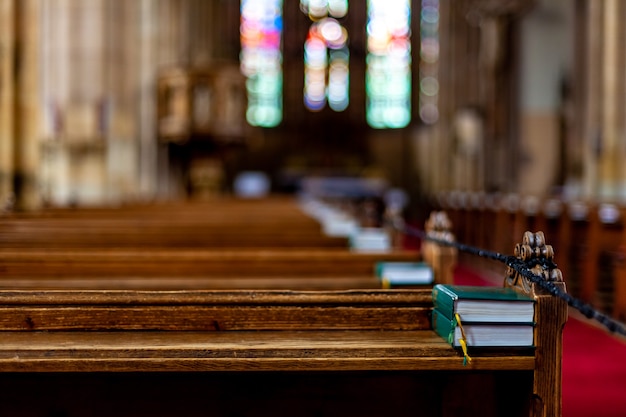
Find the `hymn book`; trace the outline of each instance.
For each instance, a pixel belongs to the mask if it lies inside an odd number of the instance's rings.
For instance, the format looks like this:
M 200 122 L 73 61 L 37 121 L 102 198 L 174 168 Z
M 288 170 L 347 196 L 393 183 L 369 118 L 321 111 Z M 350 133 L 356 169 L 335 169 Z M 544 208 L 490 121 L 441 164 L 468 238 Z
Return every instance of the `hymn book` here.
M 434 280 L 434 274 L 431 266 L 424 262 L 402 262 L 384 261 L 378 262 L 375 266 L 375 275 L 387 286 L 410 286 L 431 285 Z
M 490 322 L 513 323 L 529 323 L 534 321 L 534 299 L 511 288 L 499 287 L 465 286 L 442 284 L 436 284 L 432 290 L 434 308 L 452 319 L 458 313 L 463 322 Z
M 462 347 L 460 340 L 464 337 L 468 347 L 532 347 L 534 343 L 534 327 L 533 323 L 508 323 L 496 322 L 492 323 L 486 322 L 479 323 L 463 322 L 461 327 L 455 318 L 449 318 L 442 313 L 435 309 L 432 313 L 432 324 L 433 330 L 450 344 L 455 347 Z

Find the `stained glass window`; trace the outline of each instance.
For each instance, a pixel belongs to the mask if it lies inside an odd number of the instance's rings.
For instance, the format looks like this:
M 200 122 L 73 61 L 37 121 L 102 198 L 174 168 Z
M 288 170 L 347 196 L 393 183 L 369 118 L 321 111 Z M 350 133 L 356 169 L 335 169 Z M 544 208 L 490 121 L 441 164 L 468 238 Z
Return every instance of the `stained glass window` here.
M 427 124 L 433 124 L 439 119 L 438 104 L 439 85 L 438 78 L 439 50 L 439 0 L 422 0 L 420 22 L 421 37 L 420 54 L 420 61 L 419 114 L 422 121 Z
M 366 30 L 367 34 L 365 78 L 365 108 L 367 124 L 375 128 L 404 128 L 410 123 L 412 112 L 412 87 L 411 0 L 367 0 Z M 283 71 L 282 66 L 283 0 L 241 0 L 241 69 L 247 77 L 248 104 L 247 119 L 252 126 L 276 127 L 282 120 Z M 300 0 L 300 10 L 309 18 L 310 24 L 304 44 L 304 80 L 303 99 L 305 107 L 312 111 L 319 111 L 327 106 L 335 111 L 343 111 L 349 106 L 350 62 L 349 29 L 343 26 L 349 10 L 349 0 Z M 416 96 L 420 119 L 428 125 L 438 121 L 438 99 L 439 87 L 437 74 L 439 61 L 439 0 L 420 0 L 420 40 Z
M 411 37 L 410 22 L 411 9 L 410 0 L 368 0 L 366 91 L 366 118 L 369 125 L 375 128 L 401 128 L 407 126 L 411 119 Z
M 283 84 L 281 43 L 283 22 L 282 17 L 283 0 L 241 0 L 241 24 L 240 28 L 241 42 L 241 55 L 240 59 L 242 72 L 247 78 L 248 106 L 246 116 L 249 123 L 254 126 L 269 127 L 276 127 L 282 121 L 282 96 Z
M 312 21 L 304 47 L 304 64 L 305 68 L 304 81 L 304 104 L 310 111 L 318 111 L 324 108 L 327 102 L 332 111 L 342 111 L 346 109 L 349 103 L 349 63 L 348 32 L 337 19 L 345 16 L 348 11 L 348 0 L 301 0 L 300 6 L 302 11 L 309 16 Z

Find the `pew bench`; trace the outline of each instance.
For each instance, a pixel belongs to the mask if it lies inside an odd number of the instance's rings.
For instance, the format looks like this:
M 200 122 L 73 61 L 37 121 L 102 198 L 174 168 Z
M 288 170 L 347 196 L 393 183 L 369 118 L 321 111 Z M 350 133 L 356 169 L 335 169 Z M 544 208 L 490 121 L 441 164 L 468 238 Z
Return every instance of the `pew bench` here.
M 186 248 L 261 247 L 347 248 L 348 239 L 324 235 L 318 222 L 303 212 L 293 199 L 269 198 L 260 200 L 219 199 L 204 203 L 197 202 L 123 206 L 119 208 L 48 209 L 34 213 L 14 213 L 0 217 L 0 246 L 24 249 L 32 247 L 77 248 Z
M 144 248 L 177 247 L 189 248 L 206 247 L 329 247 L 343 248 L 347 247 L 347 239 L 323 235 L 319 224 L 312 219 L 304 218 L 299 221 L 290 221 L 286 219 L 277 219 L 273 221 L 257 221 L 247 218 L 232 216 L 225 207 L 225 212 L 220 219 L 215 220 L 186 218 L 181 219 L 151 218 L 148 210 L 143 219 L 121 218 L 85 217 L 56 219 L 11 217 L 0 220 L 0 245 L 21 248 L 37 246 L 74 248 L 81 247 L 99 247 Z
M 254 289 L 324 289 L 381 288 L 381 283 L 374 273 L 376 263 L 380 261 L 414 262 L 420 259 L 418 250 L 406 250 L 383 253 L 352 252 L 346 249 L 286 249 L 256 250 L 250 249 L 228 250 L 75 250 L 71 251 L 34 249 L 28 250 L 0 249 L 0 288 L 15 288 L 150 289 L 232 289 L 237 288 Z
M 347 239 L 323 235 L 320 223 L 304 212 L 293 198 L 274 198 L 247 200 L 223 198 L 208 202 L 164 203 L 125 206 L 117 208 L 96 207 L 73 209 L 47 209 L 37 213 L 13 213 L 0 219 L 0 288 L 147 289 L 333 289 L 380 288 L 382 284 L 373 272 L 377 261 L 415 262 L 422 258 L 417 250 L 395 250 L 385 253 L 361 253 L 349 250 Z M 456 258 L 449 256 L 445 258 L 437 253 L 428 258 L 438 274 L 450 278 Z
M 524 230 L 540 230 L 551 237 L 551 243 L 555 250 L 555 261 L 568 279 L 568 289 L 571 294 L 622 320 L 626 317 L 626 210 L 622 205 L 582 201 L 567 201 L 557 198 L 541 199 L 529 196 L 452 192 L 440 194 L 435 201 L 437 207 L 447 210 L 451 215 L 458 240 L 467 244 L 506 254 L 510 251 L 512 237 L 517 236 Z M 484 269 L 492 269 L 494 264 L 475 257 L 464 257 L 463 261 Z M 486 230 L 489 236 L 484 236 Z
M 27 416 L 144 416 L 184 415 L 189 416 L 352 416 L 455 416 L 460 414 L 488 416 L 559 416 L 560 408 L 561 331 L 566 318 L 567 306 L 554 298 L 537 293 L 535 348 L 472 351 L 473 362 L 464 367 L 462 355 L 433 332 L 430 322 L 432 305 L 431 290 L 391 290 L 301 291 L 312 280 L 362 277 L 365 272 L 372 281 L 374 259 L 415 261 L 416 251 L 369 254 L 330 249 L 234 250 L 98 248 L 85 249 L 41 248 L 5 248 L 0 251 L 0 338 L 0 387 L 8 400 L 0 402 L 0 414 Z M 260 288 L 278 288 L 286 282 L 293 291 L 260 289 L 242 290 L 238 279 L 259 280 Z M 179 279 L 186 280 L 187 290 L 171 285 Z
M 7 415 L 109 415 L 114 410 L 118 416 L 142 415 L 165 416 L 177 411 L 186 415 L 244 416 L 341 415 L 378 416 L 397 415 L 452 416 L 456 415 L 507 416 L 560 416 L 561 331 L 566 319 L 567 307 L 558 299 L 536 293 L 535 349 L 472 350 L 472 362 L 464 367 L 462 354 L 433 332 L 431 325 L 432 298 L 430 290 L 275 291 L 154 291 L 0 290 L 0 384 L 6 397 L 0 407 Z M 27 401 L 34 395 L 39 401 Z

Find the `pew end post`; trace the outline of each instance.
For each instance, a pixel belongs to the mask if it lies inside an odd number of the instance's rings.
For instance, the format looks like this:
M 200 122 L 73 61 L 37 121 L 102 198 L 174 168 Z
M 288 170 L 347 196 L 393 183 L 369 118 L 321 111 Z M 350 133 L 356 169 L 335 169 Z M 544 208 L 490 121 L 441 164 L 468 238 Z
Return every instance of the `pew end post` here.
M 533 381 L 533 397 L 531 401 L 531 415 L 539 417 L 562 416 L 562 373 L 563 331 L 568 315 L 568 307 L 566 301 L 548 293 L 537 284 L 530 281 L 509 267 L 506 273 L 504 286 L 511 287 L 520 292 L 532 296 L 535 300 L 535 318 L 534 341 L 536 349 L 535 354 L 535 365 Z M 522 243 L 515 246 L 515 256 L 525 261 L 535 258 L 553 259 L 554 253 L 550 245 L 546 245 L 543 232 L 525 232 Z M 563 292 L 567 291 L 559 268 L 545 269 L 538 264 L 531 270 L 534 274 L 540 276 Z
M 458 258 L 458 250 L 451 246 L 445 246 L 436 242 L 425 240 L 422 243 L 422 256 L 425 262 L 432 267 L 436 283 L 445 284 L 453 284 L 454 280 L 454 270 L 457 264 Z M 452 242 L 456 239 L 451 231 L 452 227 L 451 222 L 445 211 L 434 211 L 430 215 L 425 224 L 425 230 L 429 238 Z
M 613 317 L 618 320 L 626 320 L 626 219 L 626 207 L 622 207 L 620 211 L 620 216 L 622 220 L 622 227 L 619 245 L 615 252 L 615 256 L 613 262 L 614 296 L 613 309 Z

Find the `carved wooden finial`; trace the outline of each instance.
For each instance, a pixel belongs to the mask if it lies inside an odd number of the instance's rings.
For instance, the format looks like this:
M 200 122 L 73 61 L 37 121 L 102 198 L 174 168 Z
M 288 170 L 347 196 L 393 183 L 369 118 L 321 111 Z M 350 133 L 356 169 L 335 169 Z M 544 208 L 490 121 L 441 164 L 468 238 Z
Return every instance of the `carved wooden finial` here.
M 542 277 L 544 280 L 557 283 L 562 283 L 563 279 L 561 271 L 554 265 L 554 251 L 552 246 L 546 244 L 544 233 L 540 231 L 533 233 L 528 231 L 523 234 L 522 243 L 515 244 L 514 253 L 515 257 L 530 266 L 530 270 L 534 275 Z M 538 287 L 509 266 L 506 271 L 505 286 L 516 287 L 529 294 L 535 295 L 539 292 Z
M 456 265 L 458 256 L 458 251 L 455 247 L 442 245 L 426 240 L 422 244 L 422 250 L 423 259 L 433 267 L 436 283 L 449 284 L 454 284 L 454 269 Z M 455 238 L 452 232 L 452 223 L 445 211 L 433 211 L 425 223 L 425 231 L 429 237 L 443 241 L 454 242 Z
M 454 241 L 455 239 L 453 234 L 451 230 L 452 228 L 452 224 L 446 212 L 442 211 L 432 211 L 430 215 L 425 224 L 425 230 L 429 236 L 435 238 L 443 240 Z

